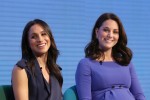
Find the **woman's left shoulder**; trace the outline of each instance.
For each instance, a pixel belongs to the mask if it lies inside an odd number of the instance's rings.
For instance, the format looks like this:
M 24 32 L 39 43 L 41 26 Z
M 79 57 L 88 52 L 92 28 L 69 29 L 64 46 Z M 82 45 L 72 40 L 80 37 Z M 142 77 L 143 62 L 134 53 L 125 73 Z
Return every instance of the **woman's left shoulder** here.
M 128 67 L 132 69 L 133 67 L 134 69 L 134 65 L 131 61 L 128 65 Z
M 133 66 L 133 62 L 132 61 L 127 65 L 129 66 Z

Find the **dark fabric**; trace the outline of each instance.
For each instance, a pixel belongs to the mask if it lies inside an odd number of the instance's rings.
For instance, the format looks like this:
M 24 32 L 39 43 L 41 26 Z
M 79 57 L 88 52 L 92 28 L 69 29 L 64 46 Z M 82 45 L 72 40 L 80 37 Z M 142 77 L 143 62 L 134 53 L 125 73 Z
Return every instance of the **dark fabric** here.
M 14 98 L 13 89 L 12 91 L 12 86 L 10 85 L 1 85 L 0 88 L 0 100 L 15 100 Z
M 61 88 L 58 81 L 52 73 L 50 76 L 50 84 L 47 83 L 43 76 L 42 72 L 38 63 L 36 59 L 34 62 L 34 66 L 35 64 L 34 68 L 35 72 L 34 75 L 31 71 L 30 67 L 28 66 L 27 65 L 27 61 L 23 59 L 19 61 L 16 65 L 18 65 L 20 68 L 25 69 L 25 70 L 27 74 L 28 79 L 29 93 L 29 100 L 62 100 L 62 95 Z

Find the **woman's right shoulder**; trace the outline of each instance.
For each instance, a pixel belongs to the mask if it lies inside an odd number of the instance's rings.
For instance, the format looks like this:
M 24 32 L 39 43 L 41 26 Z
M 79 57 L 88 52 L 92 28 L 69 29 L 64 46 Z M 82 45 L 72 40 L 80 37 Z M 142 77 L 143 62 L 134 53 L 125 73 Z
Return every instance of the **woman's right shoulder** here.
M 81 59 L 80 59 L 79 63 L 87 63 L 91 61 L 91 59 L 89 58 L 83 58 Z
M 91 67 L 90 62 L 91 64 L 91 59 L 89 58 L 82 58 L 79 62 L 77 66 L 77 70 L 75 71 L 79 74 L 80 73 L 86 73 L 84 74 L 90 73 Z
M 20 79 L 24 77 L 28 77 L 27 76 L 25 69 L 22 68 L 17 65 L 14 65 L 12 72 L 12 80 L 14 80 L 16 78 L 20 78 Z
M 20 73 L 25 72 L 25 71 L 26 70 L 17 65 L 14 65 L 12 72 L 15 73 L 17 73 L 22 72 Z
M 16 64 L 16 67 L 18 67 L 22 69 L 26 68 L 27 66 L 27 60 L 23 59 L 19 60 Z
M 25 73 L 25 68 L 27 65 L 26 66 L 26 61 L 23 59 L 19 60 L 14 66 L 12 72 L 12 74 L 18 74 Z
M 91 61 L 93 61 L 89 58 L 83 58 L 79 61 L 78 66 L 90 66 L 91 65 Z
M 24 70 L 26 66 L 27 66 L 26 61 L 25 59 L 22 59 L 18 61 L 14 66 L 13 71 L 20 71 Z

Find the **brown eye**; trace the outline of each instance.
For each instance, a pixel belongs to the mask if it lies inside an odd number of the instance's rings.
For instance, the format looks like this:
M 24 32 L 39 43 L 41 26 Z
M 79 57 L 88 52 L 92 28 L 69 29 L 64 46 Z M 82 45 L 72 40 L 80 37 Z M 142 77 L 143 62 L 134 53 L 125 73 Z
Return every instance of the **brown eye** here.
M 104 28 L 103 31 L 105 32 L 109 32 L 109 29 L 108 28 Z
M 48 35 L 46 32 L 42 32 L 42 36 Z
M 42 33 L 42 36 L 47 35 L 46 33 Z
M 117 34 L 119 33 L 118 30 L 113 30 L 115 31 L 112 33 Z
M 32 37 L 31 35 L 31 39 L 34 39 L 35 38 L 34 34 Z

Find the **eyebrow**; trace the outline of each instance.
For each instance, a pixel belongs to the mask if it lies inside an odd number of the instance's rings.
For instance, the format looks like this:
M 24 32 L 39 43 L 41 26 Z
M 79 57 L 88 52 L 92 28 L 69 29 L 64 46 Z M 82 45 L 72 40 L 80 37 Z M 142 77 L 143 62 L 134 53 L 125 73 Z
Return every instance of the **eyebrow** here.
M 34 32 L 29 35 L 36 35 L 38 34 Z
M 110 29 L 110 28 L 106 26 L 107 27 L 103 27 L 103 28 L 107 28 Z M 120 30 L 118 29 L 112 29 L 115 30 Z
M 44 32 L 48 33 L 47 32 L 43 30 L 44 31 L 39 32 L 42 33 L 46 33 Z M 35 35 L 39 33 L 32 32 L 34 33 L 30 33 L 32 34 L 36 34 Z

